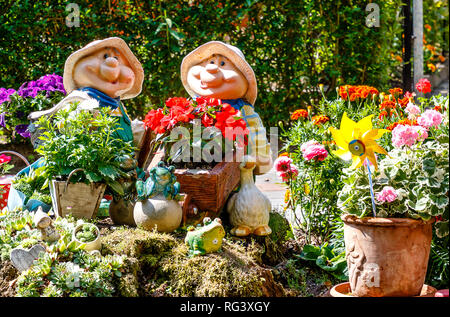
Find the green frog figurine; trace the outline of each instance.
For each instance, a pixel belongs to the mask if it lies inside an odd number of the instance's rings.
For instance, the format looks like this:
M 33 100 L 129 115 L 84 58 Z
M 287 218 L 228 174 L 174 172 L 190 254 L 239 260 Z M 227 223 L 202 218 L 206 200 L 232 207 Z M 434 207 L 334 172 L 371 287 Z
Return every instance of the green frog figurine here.
M 218 251 L 222 245 L 222 240 L 225 235 L 225 231 L 222 225 L 222 222 L 220 218 L 216 218 L 212 221 L 209 217 L 205 217 L 203 221 L 204 226 L 198 225 L 196 229 L 192 226 L 188 227 L 188 231 L 185 239 L 185 243 L 189 246 L 189 256 L 202 255 Z

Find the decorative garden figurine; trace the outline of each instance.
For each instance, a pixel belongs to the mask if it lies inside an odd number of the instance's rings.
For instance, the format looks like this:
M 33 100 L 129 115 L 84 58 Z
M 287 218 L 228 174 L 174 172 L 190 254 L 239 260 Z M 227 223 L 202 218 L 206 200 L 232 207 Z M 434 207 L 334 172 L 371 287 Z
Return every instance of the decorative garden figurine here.
M 185 240 L 185 244 L 189 246 L 189 256 L 202 255 L 218 251 L 222 245 L 222 241 L 225 235 L 225 231 L 222 225 L 221 219 L 217 218 L 212 221 L 209 217 L 205 217 L 203 221 L 204 226 L 198 225 L 197 229 L 192 226 L 189 227 Z
M 38 207 L 38 208 L 34 216 L 33 221 L 35 225 L 41 232 L 42 240 L 49 242 L 53 242 L 58 240 L 60 238 L 60 234 L 58 233 L 53 225 L 52 220 L 48 214 L 43 211 L 42 207 Z
M 247 62 L 243 54 L 237 47 L 218 41 L 211 41 L 199 47 L 187 55 L 183 60 L 181 66 L 181 80 L 187 92 L 195 99 L 200 96 L 218 98 L 234 107 L 235 109 L 240 110 L 249 130 L 248 153 L 256 162 L 255 170 L 255 174 L 263 174 L 269 171 L 273 164 L 269 145 L 266 138 L 266 131 L 259 116 L 254 109 L 254 105 L 257 95 L 257 84 L 255 75 L 252 68 Z
M 127 141 L 134 141 L 134 146 L 139 146 L 143 135 L 143 122 L 131 121 L 121 100 L 133 98 L 140 94 L 144 77 L 143 68 L 124 40 L 115 36 L 101 40 L 96 40 L 70 55 L 66 60 L 63 79 L 64 87 L 68 95 L 59 103 L 50 109 L 30 114 L 29 119 L 33 122 L 43 115 L 50 116 L 60 110 L 70 106 L 74 102 L 79 102 L 76 111 L 86 110 L 95 111 L 99 108 L 111 107 L 111 115 L 117 117 L 119 129 L 113 135 Z M 127 176 L 121 180 L 125 189 L 125 196 L 115 199 L 111 202 L 110 215 L 115 224 L 126 224 L 133 225 L 133 199 L 136 179 L 140 176 L 135 168 L 129 169 L 129 158 L 123 158 L 123 169 Z M 29 128 L 33 134 L 36 128 L 32 123 Z M 135 152 L 129 154 L 134 157 Z M 130 189 L 131 193 L 126 190 Z
M 271 234 L 272 230 L 268 225 L 271 208 L 271 202 L 255 185 L 252 172 L 255 167 L 255 162 L 250 162 L 245 159 L 240 165 L 241 171 L 241 186 L 239 192 L 231 196 L 227 205 L 227 210 L 230 215 L 230 221 L 233 226 L 231 233 L 237 236 L 246 236 L 252 233 L 259 236 L 263 236 Z
M 133 137 L 131 121 L 121 101 L 135 97 L 141 92 L 144 75 L 143 69 L 140 63 L 124 41 L 116 36 L 106 39 L 93 41 L 69 56 L 66 60 L 63 79 L 64 87 L 68 95 L 60 102 L 51 109 L 30 113 L 29 118 L 32 122 L 44 115 L 51 115 L 77 101 L 79 102 L 77 110 L 94 110 L 98 108 L 111 107 L 111 115 L 118 117 L 121 130 L 116 132 L 121 138 L 127 141 L 132 141 Z
M 133 214 L 136 225 L 146 230 L 152 230 L 156 227 L 159 232 L 169 232 L 173 231 L 179 227 L 182 219 L 182 209 L 180 205 L 177 201 L 180 186 L 173 173 L 174 166 L 166 167 L 162 161 L 157 164 L 159 165 L 150 170 L 150 174 L 146 181 L 138 180 L 136 185 L 138 196 L 138 200 L 135 204 Z

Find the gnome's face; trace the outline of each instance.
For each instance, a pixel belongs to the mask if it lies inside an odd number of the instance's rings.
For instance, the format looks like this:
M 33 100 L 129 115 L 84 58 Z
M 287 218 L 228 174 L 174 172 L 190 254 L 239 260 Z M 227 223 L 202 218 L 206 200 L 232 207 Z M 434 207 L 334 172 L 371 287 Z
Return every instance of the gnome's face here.
M 199 96 L 210 97 L 222 99 L 233 99 L 242 98 L 247 91 L 248 83 L 245 77 L 229 59 L 222 55 L 218 55 L 214 54 L 202 62 L 190 68 L 187 75 L 187 81 L 191 89 Z
M 135 75 L 128 62 L 120 52 L 114 48 L 103 48 L 79 60 L 75 66 L 73 72 L 73 78 L 77 87 L 91 87 L 103 92 L 113 98 L 119 97 L 133 86 L 135 79 Z

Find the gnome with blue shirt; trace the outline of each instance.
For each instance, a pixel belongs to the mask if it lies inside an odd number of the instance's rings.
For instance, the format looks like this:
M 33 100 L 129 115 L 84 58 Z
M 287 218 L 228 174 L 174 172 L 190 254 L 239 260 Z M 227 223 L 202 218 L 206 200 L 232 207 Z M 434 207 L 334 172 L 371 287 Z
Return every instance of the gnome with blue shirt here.
M 31 113 L 28 117 L 32 123 L 28 128 L 32 134 L 38 131 L 34 123 L 42 116 L 51 116 L 61 110 L 70 108 L 74 102 L 78 102 L 77 107 L 73 112 L 88 111 L 97 112 L 100 108 L 109 107 L 111 116 L 118 118 L 117 124 L 119 128 L 114 132 L 114 136 L 128 142 L 133 142 L 133 146 L 140 147 L 145 130 L 142 122 L 138 120 L 131 121 L 121 100 L 134 98 L 141 93 L 144 74 L 142 66 L 123 39 L 116 37 L 111 37 L 101 40 L 97 40 L 72 53 L 65 62 L 63 81 L 64 87 L 68 95 L 52 108 Z M 137 161 L 134 156 L 139 153 L 130 153 L 129 157 L 124 159 L 123 163 L 124 169 L 129 177 L 123 180 L 125 191 L 132 195 L 132 191 L 127 191 L 127 187 L 133 190 L 136 177 L 144 177 L 145 173 L 140 169 L 136 169 Z M 30 168 L 37 168 L 45 164 L 42 158 L 20 173 L 28 173 Z M 124 223 L 132 222 L 127 220 L 132 218 L 128 210 L 125 210 Z M 40 139 L 35 138 L 33 146 L 38 148 Z
M 194 100 L 197 96 L 217 98 L 239 110 L 249 130 L 247 159 L 256 161 L 256 166 L 253 174 L 266 174 L 272 167 L 273 163 L 269 144 L 266 137 L 266 131 L 260 117 L 253 107 L 257 96 L 257 84 L 255 75 L 253 70 L 246 60 L 241 50 L 234 46 L 218 41 L 211 41 L 200 46 L 188 54 L 183 60 L 181 66 L 181 79 L 185 89 Z

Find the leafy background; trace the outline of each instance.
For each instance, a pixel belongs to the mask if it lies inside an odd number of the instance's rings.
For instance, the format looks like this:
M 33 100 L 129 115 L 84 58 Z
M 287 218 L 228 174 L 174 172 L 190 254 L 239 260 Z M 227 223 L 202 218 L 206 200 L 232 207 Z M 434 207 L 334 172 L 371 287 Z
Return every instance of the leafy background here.
M 335 87 L 342 84 L 372 84 L 381 89 L 400 78 L 399 61 L 392 57 L 401 54 L 401 0 L 377 1 L 380 8 L 380 28 L 367 28 L 365 24 L 367 1 L 356 0 L 322 1 L 307 0 L 261 1 L 223 1 L 205 0 L 147 1 L 121 0 L 34 1 L 24 0 L 18 1 L 0 0 L 0 87 L 18 88 L 25 80 L 34 80 L 45 74 L 52 73 L 62 74 L 65 60 L 73 52 L 93 40 L 117 35 L 126 41 L 142 63 L 145 71 L 145 79 L 142 95 L 126 103 L 132 116 L 142 116 L 149 108 L 158 106 L 169 96 L 186 96 L 179 77 L 179 68 L 183 57 L 196 47 L 210 40 L 223 40 L 239 47 L 255 70 L 258 81 L 259 95 L 255 105 L 266 124 L 274 126 L 279 120 L 285 120 L 290 111 L 306 106 L 320 97 L 315 87 L 320 83 L 324 84 L 328 92 L 334 92 Z M 440 10 L 428 10 L 429 6 L 438 6 L 435 1 L 425 0 L 425 21 L 430 20 L 434 30 L 443 30 L 435 33 L 448 51 L 448 23 L 443 9 L 448 1 L 440 1 Z M 65 18 L 70 12 L 64 10 L 69 2 L 78 3 L 80 10 L 80 27 L 66 27 Z

